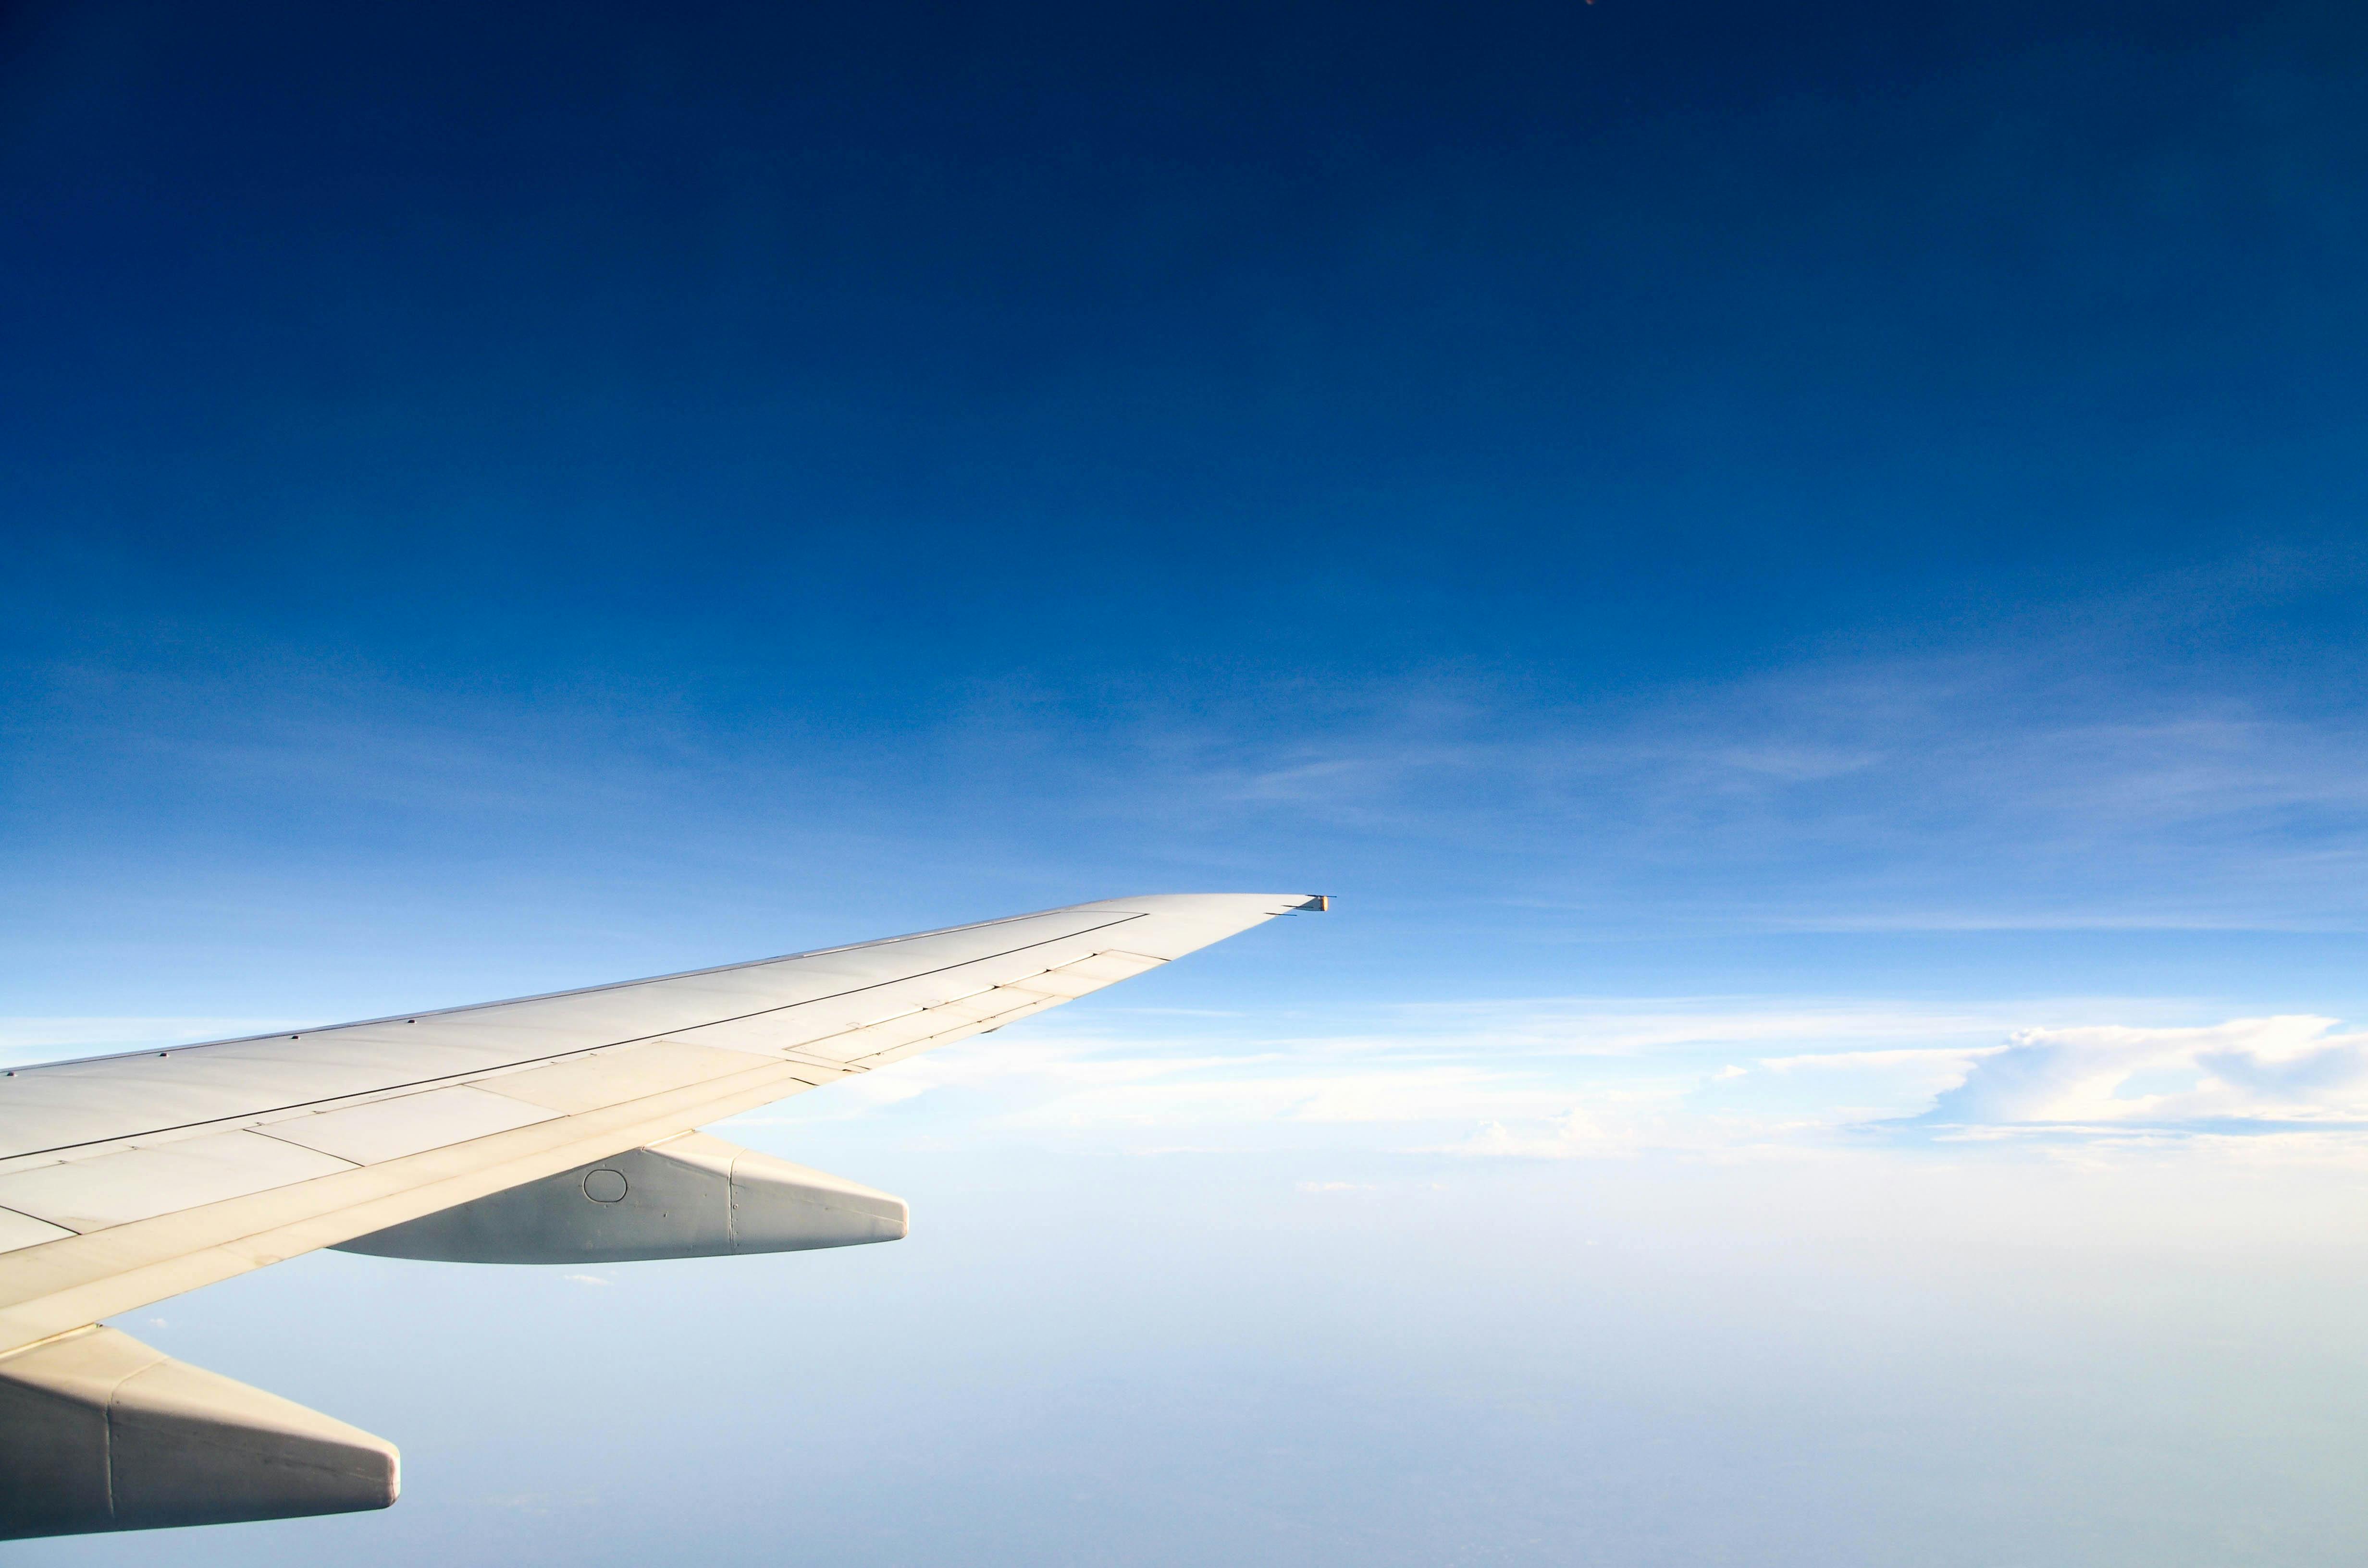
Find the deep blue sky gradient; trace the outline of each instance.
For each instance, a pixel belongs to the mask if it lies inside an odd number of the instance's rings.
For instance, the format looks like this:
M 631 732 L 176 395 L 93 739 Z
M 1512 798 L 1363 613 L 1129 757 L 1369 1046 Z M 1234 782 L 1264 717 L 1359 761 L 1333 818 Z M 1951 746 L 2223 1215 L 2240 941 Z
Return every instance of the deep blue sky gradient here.
M 11 855 L 40 931 L 150 929 L 169 948 L 211 915 L 387 879 L 421 884 L 413 933 L 615 869 L 604 841 L 668 887 L 700 856 L 754 861 L 724 926 L 806 930 L 815 906 L 921 926 L 1137 884 L 1321 883 L 1421 925 L 1442 900 L 1495 939 L 1744 919 L 1940 926 L 2357 926 L 2358 800 L 2309 798 L 2132 824 L 2120 800 L 1959 833 L 2042 773 L 2099 764 L 2005 756 L 2032 733 L 2285 724 L 2340 775 L 2356 725 L 2368 54 L 2357 16 L 2340 5 L 1802 8 L 1627 4 L 1454 8 L 823 10 L 32 6 L 7 23 L 0 335 Z M 1753 777 L 1792 796 L 1723 814 L 1719 781 L 1557 752 L 1609 736 L 1648 753 L 1689 725 L 1710 754 L 1785 753 Z M 2216 866 L 2296 857 L 2300 892 L 2221 888 Z M 1965 801 L 1863 757 L 1912 758 L 1987 735 L 1941 769 Z M 1383 790 L 1343 758 L 1409 769 Z
M 14 23 L 6 97 L 8 483 L 31 547 L 14 639 L 174 659 L 178 641 L 349 651 L 408 679 L 524 687 L 548 675 L 661 671 L 715 712 L 926 713 L 957 680 L 1019 669 L 1059 682 L 1510 665 L 1547 693 L 1745 669 L 1841 633 L 1907 642 L 2262 546 L 2342 540 L 2358 496 L 2362 38 L 2341 6 L 1837 9 L 1710 6 L 1004 12 L 400 8 L 365 19 L 298 7 L 38 6 Z

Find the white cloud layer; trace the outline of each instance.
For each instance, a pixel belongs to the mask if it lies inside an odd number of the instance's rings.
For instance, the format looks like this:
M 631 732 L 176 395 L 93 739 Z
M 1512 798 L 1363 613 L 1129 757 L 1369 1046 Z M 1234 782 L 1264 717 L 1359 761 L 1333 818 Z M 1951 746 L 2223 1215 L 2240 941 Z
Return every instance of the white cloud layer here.
M 2311 1015 L 2235 1019 L 2208 1027 L 2154 1028 L 2106 1026 L 2019 1030 L 2004 1049 L 1975 1061 L 1963 1082 L 1941 1093 L 1923 1119 L 1935 1124 L 2004 1126 L 2062 1124 L 2125 1127 L 2244 1129 L 2252 1126 L 2368 1127 L 2368 1032 L 2337 1032 L 2338 1020 Z
M 1932 1012 L 1835 1005 L 1605 1004 L 1560 1001 L 1396 1008 L 1355 1033 L 1267 1034 L 1220 1019 L 1142 1018 L 1142 1029 L 1051 1026 L 1006 1045 L 928 1057 L 761 1117 L 775 1125 L 890 1115 L 900 1134 L 933 1143 L 1008 1139 L 1147 1152 L 1183 1148 L 1353 1147 L 1524 1158 L 1591 1158 L 1669 1151 L 1719 1157 L 2044 1131 L 2053 1144 L 2152 1134 L 2204 1142 L 2232 1134 L 2310 1133 L 2368 1144 L 2368 1035 L 2339 1032 L 2332 1018 L 2281 1016 L 2199 1026 L 2113 1024 L 2095 1016 L 2114 1004 L 2064 1002 Z M 2075 1019 L 2046 1027 L 2018 1027 L 2017 1012 Z
M 1237 1017 L 1119 1010 L 1044 1020 L 985 1042 L 932 1054 L 738 1119 L 746 1127 L 877 1121 L 882 1136 L 937 1145 L 1003 1142 L 1152 1152 L 1181 1148 L 1358 1148 L 1527 1158 L 1601 1158 L 1663 1151 L 1730 1157 L 1877 1141 L 1944 1142 L 2044 1135 L 2049 1142 L 2310 1135 L 2368 1145 L 2368 1035 L 2320 1016 L 2283 1015 L 2196 1025 L 2107 1022 L 2110 1008 L 2163 1012 L 2171 1005 L 2064 1001 L 1932 1009 L 1737 999 L 1611 1000 L 1546 999 L 1379 1008 L 1347 1029 L 1274 1029 Z M 248 1032 L 268 1020 L 109 1017 L 0 1019 L 0 1056 L 16 1062 Z M 2076 1020 L 2032 1027 L 2032 1014 Z

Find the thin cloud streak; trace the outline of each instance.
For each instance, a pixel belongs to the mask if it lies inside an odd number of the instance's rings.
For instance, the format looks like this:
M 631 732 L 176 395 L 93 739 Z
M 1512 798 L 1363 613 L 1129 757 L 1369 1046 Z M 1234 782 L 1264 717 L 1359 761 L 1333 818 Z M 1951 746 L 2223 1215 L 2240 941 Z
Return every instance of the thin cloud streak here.
M 404 849 L 405 866 L 478 881 L 574 859 L 588 835 L 643 864 L 723 878 L 780 870 L 835 882 L 957 865 L 973 878 L 1070 886 L 1190 864 L 1200 876 L 1283 866 L 1349 869 L 1368 893 L 1401 908 L 1490 905 L 1564 933 L 2355 930 L 2368 921 L 2368 718 L 2328 696 L 2207 662 L 2162 665 L 2195 612 L 2169 591 L 1998 628 L 1944 653 L 1809 656 L 1760 675 L 1565 698 L 1468 667 L 1376 679 L 1244 675 L 1178 699 L 1159 680 L 1042 691 L 1022 676 L 973 680 L 943 713 L 888 734 L 838 733 L 791 709 L 725 713 L 694 685 L 620 693 L 591 686 L 526 699 L 459 691 L 419 701 L 368 670 L 293 673 L 263 661 L 210 680 L 54 667 L 16 722 L 48 766 L 10 784 L 25 820 L 51 824 L 19 846 L 32 863 L 155 831 L 115 820 L 161 773 L 177 778 L 187 802 L 165 832 L 212 833 L 223 861 L 250 870 L 254 846 L 203 827 L 206 800 L 244 801 L 237 818 L 291 818 Z M 71 797 L 43 781 L 75 777 Z
M 2368 1115 L 2368 1035 L 2333 1033 L 2329 1018 L 2240 1019 L 2209 1026 L 2018 1025 L 2017 1015 L 2093 1016 L 2115 1003 L 2009 1004 L 1975 1013 L 1763 1006 L 1719 1013 L 1695 1000 L 1656 1015 L 1636 1006 L 1526 1001 L 1405 1008 L 1352 1034 L 1262 1032 L 1170 1018 L 1155 1031 L 1042 1026 L 1008 1045 L 932 1053 L 846 1086 L 828 1108 L 804 1099 L 746 1123 L 788 1126 L 884 1117 L 881 1134 L 928 1142 L 1038 1142 L 1148 1153 L 1180 1148 L 1358 1148 L 1479 1157 L 1583 1158 L 1664 1152 L 1725 1158 L 1992 1138 L 2047 1130 L 2054 1142 L 2120 1143 L 2146 1131 L 2171 1137 L 2317 1130 L 2345 1136 Z

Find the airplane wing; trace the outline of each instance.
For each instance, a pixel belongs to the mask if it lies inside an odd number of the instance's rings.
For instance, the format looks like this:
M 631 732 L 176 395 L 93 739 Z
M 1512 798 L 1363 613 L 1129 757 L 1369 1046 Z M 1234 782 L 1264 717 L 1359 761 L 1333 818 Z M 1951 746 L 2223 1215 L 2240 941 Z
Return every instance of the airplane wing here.
M 17 1068 L 0 1077 L 0 1539 L 282 1517 L 389 1506 L 397 1492 L 395 1450 L 382 1440 L 271 1395 L 160 1356 L 99 1320 L 323 1246 L 478 1262 L 546 1262 L 710 1255 L 891 1240 L 905 1233 L 905 1205 L 888 1195 L 696 1134 L 702 1125 L 1027 1017 L 1324 898 L 1294 895 L 1164 895 L 1096 903 L 905 937 L 556 994 L 252 1038 Z

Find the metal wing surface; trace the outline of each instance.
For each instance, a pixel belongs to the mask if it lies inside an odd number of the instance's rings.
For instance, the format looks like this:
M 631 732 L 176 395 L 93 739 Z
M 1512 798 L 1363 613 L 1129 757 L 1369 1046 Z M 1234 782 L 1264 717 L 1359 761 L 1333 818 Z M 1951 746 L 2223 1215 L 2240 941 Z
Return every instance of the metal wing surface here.
M 677 1136 L 707 1123 L 1007 1024 L 1148 970 L 1279 915 L 1322 902 L 1296 895 L 1159 895 L 1098 903 L 861 945 L 580 991 L 328 1028 L 17 1069 L 0 1080 L 0 1357 L 153 1301 L 320 1247 L 333 1246 Z

